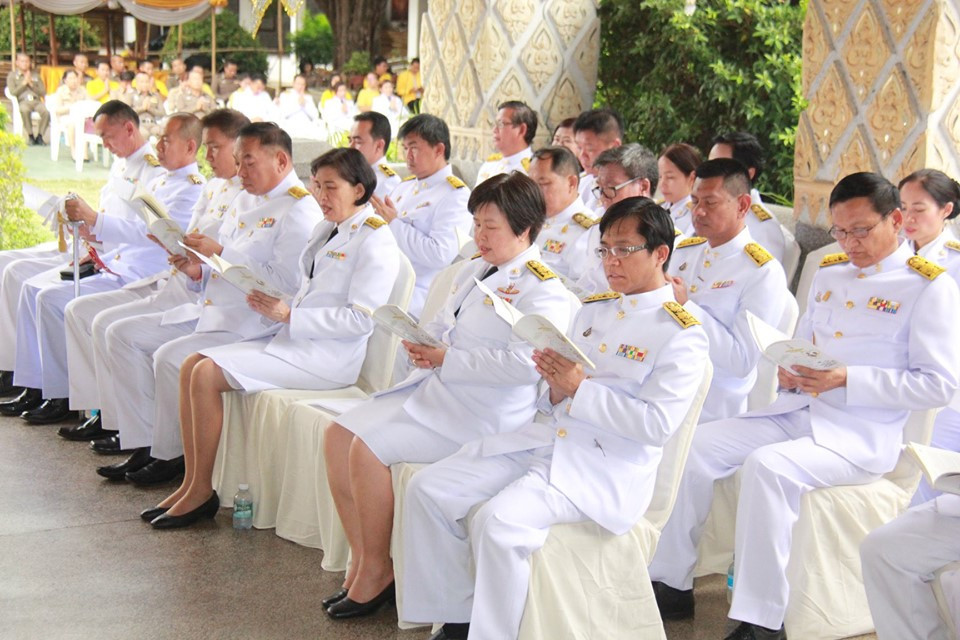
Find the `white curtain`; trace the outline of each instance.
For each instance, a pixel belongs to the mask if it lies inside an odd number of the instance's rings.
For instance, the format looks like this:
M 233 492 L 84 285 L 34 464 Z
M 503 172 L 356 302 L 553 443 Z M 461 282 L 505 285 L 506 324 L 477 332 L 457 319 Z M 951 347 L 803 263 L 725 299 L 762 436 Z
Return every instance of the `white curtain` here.
M 83 13 L 99 7 L 100 5 L 104 4 L 104 0 L 27 0 L 27 3 L 51 13 L 66 15 L 70 15 Z M 17 0 L 13 0 L 16 4 L 20 4 Z
M 174 10 L 142 6 L 138 4 L 133 0 L 117 0 L 123 9 L 141 21 L 156 25 L 168 26 L 180 24 L 200 18 L 210 10 L 209 0 L 198 0 L 194 6 Z M 106 4 L 105 0 L 25 0 L 25 2 L 51 13 L 63 15 L 81 14 Z

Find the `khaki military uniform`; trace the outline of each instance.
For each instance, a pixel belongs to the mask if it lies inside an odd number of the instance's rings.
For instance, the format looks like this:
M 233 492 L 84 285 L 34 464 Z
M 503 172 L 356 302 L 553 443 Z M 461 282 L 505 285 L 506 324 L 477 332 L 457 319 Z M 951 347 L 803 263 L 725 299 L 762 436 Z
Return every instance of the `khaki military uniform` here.
M 212 97 L 201 91 L 198 95 L 185 86 L 170 91 L 167 104 L 169 113 L 189 113 L 201 118 L 205 115 L 213 111 L 216 107 L 215 101 Z
M 133 97 L 132 107 L 139 116 L 140 120 L 140 132 L 144 137 L 148 137 L 152 135 L 160 135 L 162 128 L 158 121 L 163 118 L 165 114 L 161 96 L 155 92 L 150 92 L 146 94 L 136 92 Z
M 235 77 L 230 79 L 226 78 L 222 72 L 213 76 L 213 91 L 217 99 L 224 101 L 224 104 L 229 99 L 230 95 L 240 88 L 239 79 Z
M 36 134 L 42 138 L 46 135 L 49 125 L 50 115 L 44 103 L 45 87 L 38 73 L 33 71 L 23 75 L 19 70 L 15 70 L 8 75 L 7 86 L 10 92 L 18 101 L 18 106 L 24 126 L 24 134 L 28 136 L 33 135 L 31 114 L 35 112 L 39 114 L 40 118 Z

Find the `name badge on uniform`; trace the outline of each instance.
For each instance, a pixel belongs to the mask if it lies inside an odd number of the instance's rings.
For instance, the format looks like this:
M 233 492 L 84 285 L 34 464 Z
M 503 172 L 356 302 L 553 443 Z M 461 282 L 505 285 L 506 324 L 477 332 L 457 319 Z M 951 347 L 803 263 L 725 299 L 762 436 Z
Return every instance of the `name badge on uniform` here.
M 717 289 L 728 288 L 734 284 L 734 280 L 725 280 L 721 281 L 715 281 L 711 286 L 712 289 Z
M 258 221 L 257 226 L 259 228 L 270 228 L 274 226 L 276 222 L 275 218 L 271 217 L 262 218 Z
M 326 252 L 326 257 L 341 261 L 345 260 L 347 258 L 347 254 L 343 252 L 333 251 L 335 250 L 330 250 Z
M 642 362 L 647 354 L 647 350 L 633 346 L 624 344 L 620 344 L 616 353 L 617 356 L 636 361 Z
M 876 297 L 871 297 L 866 306 L 870 309 L 892 314 L 896 314 L 900 307 L 900 303 L 898 302 L 891 301 Z
M 560 254 L 566 246 L 566 243 L 556 240 L 551 239 L 546 241 L 543 247 L 545 251 Z

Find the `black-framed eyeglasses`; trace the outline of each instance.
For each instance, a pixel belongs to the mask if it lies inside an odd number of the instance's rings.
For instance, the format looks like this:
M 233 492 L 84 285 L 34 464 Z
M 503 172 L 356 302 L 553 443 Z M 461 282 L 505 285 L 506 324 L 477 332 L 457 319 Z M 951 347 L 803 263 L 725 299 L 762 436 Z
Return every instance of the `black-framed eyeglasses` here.
M 882 219 L 870 227 L 860 227 L 852 229 L 848 231 L 840 229 L 833 225 L 828 231 L 829 235 L 835 239 L 835 240 L 842 241 L 850 237 L 857 239 L 863 239 L 867 237 L 871 231 L 881 223 L 884 220 Z
M 604 187 L 596 186 L 591 189 L 591 193 L 598 199 L 602 196 L 611 200 L 615 198 L 618 191 L 632 183 L 641 179 L 639 176 L 612 187 Z
M 597 257 L 601 260 L 605 260 L 608 256 L 619 259 L 625 258 L 634 253 L 648 248 L 648 244 L 641 244 L 643 245 L 607 247 L 598 247 L 594 250 Z

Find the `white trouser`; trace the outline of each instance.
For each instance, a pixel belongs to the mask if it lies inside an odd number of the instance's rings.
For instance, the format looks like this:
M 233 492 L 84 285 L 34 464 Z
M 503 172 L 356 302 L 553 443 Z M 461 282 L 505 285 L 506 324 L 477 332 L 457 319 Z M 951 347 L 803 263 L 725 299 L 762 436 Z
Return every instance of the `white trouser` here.
M 960 517 L 949 516 L 938 513 L 935 500 L 909 509 L 898 518 L 868 534 L 860 549 L 865 590 L 879 640 L 949 640 L 950 634 L 946 625 L 941 618 L 930 582 L 933 573 L 944 566 L 960 559 Z
M 151 456 L 168 461 L 184 454 L 180 430 L 179 409 L 179 376 L 181 365 L 186 357 L 203 349 L 239 342 L 241 338 L 236 334 L 228 332 L 202 332 L 184 336 L 167 342 L 155 352 L 153 360 L 155 380 L 155 415 L 152 433 Z
M 153 289 L 146 287 L 135 289 L 120 289 L 86 296 L 70 301 L 65 308 L 65 325 L 70 406 L 74 409 L 91 409 L 100 408 L 98 385 L 98 374 L 109 375 L 106 371 L 98 372 L 96 365 L 93 326 L 97 318 L 102 317 L 114 320 L 128 316 L 131 310 L 127 307 L 129 303 L 143 302 Z M 118 373 L 123 376 L 123 369 Z
M 931 446 L 956 452 L 960 452 L 960 412 L 945 407 L 937 416 L 932 434 Z M 933 499 L 941 493 L 930 486 L 925 477 L 921 477 L 921 481 L 911 502 L 911 506 L 916 506 Z
M 27 253 L 19 250 L 15 251 L 0 252 L 4 261 L 0 263 L 2 271 L 2 280 L 0 280 L 0 347 L 0 370 L 9 371 L 14 369 L 15 363 L 17 310 L 22 286 L 31 277 L 60 265 L 64 260 L 60 253 L 33 259 L 23 259 L 7 261 L 11 254 Z
M 814 443 L 811 434 L 808 409 L 781 415 L 727 419 L 698 426 L 687 462 L 673 512 L 663 531 L 649 571 L 652 580 L 661 581 L 676 589 L 691 589 L 700 535 L 712 503 L 715 481 L 732 475 L 743 465 L 735 531 L 735 585 L 729 618 L 773 629 L 781 628 L 787 605 L 789 588 L 786 578 L 794 524 L 798 518 L 802 494 L 816 488 L 867 483 L 880 477 L 861 469 L 837 454 Z
M 120 319 L 108 324 L 104 332 L 104 364 L 96 366 L 110 372 L 102 379 L 98 378 L 100 402 L 104 428 L 119 431 L 122 446 L 127 449 L 151 446 L 155 414 L 155 395 L 154 354 L 164 344 L 192 333 L 196 325 L 196 321 L 165 325 L 161 325 L 163 310 Z M 101 323 L 99 317 L 94 321 L 98 331 Z M 173 400 L 175 412 L 177 401 L 176 395 Z
M 59 280 L 58 273 L 59 269 L 55 268 L 32 277 L 22 286 L 17 315 L 17 335 L 15 371 L 15 385 L 42 389 L 43 398 L 64 398 L 68 396 L 66 337 L 64 322 L 65 307 L 74 297 L 74 282 Z M 118 289 L 123 283 L 114 276 L 99 274 L 80 280 L 80 296 Z
M 412 622 L 471 622 L 469 640 L 504 640 L 517 637 L 528 593 L 531 555 L 544 545 L 551 525 L 586 520 L 578 508 L 549 483 L 550 451 L 538 455 L 531 452 L 481 457 L 479 443 L 470 443 L 459 452 L 416 473 L 409 485 L 403 509 L 404 568 L 400 583 L 404 598 L 400 618 Z M 470 509 L 488 499 L 471 519 L 468 532 L 464 521 Z

